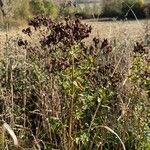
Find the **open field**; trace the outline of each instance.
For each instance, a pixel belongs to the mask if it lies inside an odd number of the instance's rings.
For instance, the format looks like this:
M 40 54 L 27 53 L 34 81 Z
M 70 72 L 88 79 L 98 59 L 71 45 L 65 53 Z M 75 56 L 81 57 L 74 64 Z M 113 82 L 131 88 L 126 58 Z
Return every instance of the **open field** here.
M 128 37 L 128 39 L 133 41 L 134 42 L 138 40 L 144 40 L 144 36 L 147 34 L 148 30 L 147 28 L 149 27 L 150 29 L 150 20 L 130 21 L 107 21 L 101 22 L 86 20 L 88 21 L 83 21 L 83 22 L 88 24 L 92 26 L 92 32 L 90 38 L 96 37 L 112 39 L 117 38 L 115 39 L 126 38 Z M 21 36 L 23 35 L 21 31 L 25 26 L 24 27 L 20 27 L 13 29 L 8 30 L 7 34 L 8 34 L 9 37 L 14 37 Z M 6 39 L 6 31 L 2 31 L 2 29 L 0 29 L 0 44 L 3 45 Z M 0 50 L 2 47 L 1 45 L 1 47 Z
M 113 21 L 101 22 L 88 22 L 88 24 L 92 25 L 93 29 L 92 36 L 98 36 L 103 38 L 106 37 L 110 39 L 112 38 L 116 38 L 120 39 L 121 37 L 123 38 L 128 37 L 128 39 L 132 39 L 134 41 L 138 40 L 142 40 L 147 31 L 146 32 L 146 27 L 149 26 L 150 26 L 150 21 L 144 20 L 140 21 L 117 21 L 111 22 Z
M 144 41 L 147 34 L 150 34 L 147 32 L 150 32 L 150 20 L 131 21 L 108 21 L 100 22 L 88 20 L 82 22 L 92 26 L 92 33 L 90 34 L 90 38 L 89 38 L 84 41 L 87 41 L 91 43 L 93 37 L 99 37 L 102 41 L 102 39 L 107 38 L 111 41 L 115 40 L 118 41 L 126 40 L 130 41 L 131 44 L 133 44 L 137 41 Z M 15 38 L 24 36 L 24 34 L 22 34 L 22 29 L 26 27 L 25 26 L 23 27 L 19 26 L 21 27 L 13 27 L 10 29 L 8 29 L 8 31 L 0 29 L 0 52 L 1 56 L 3 52 L 3 47 L 6 41 L 6 37 L 15 39 Z
M 132 21 L 109 21 L 97 22 L 96 20 L 94 21 L 88 20 L 83 21 L 83 22 L 88 24 L 92 26 L 93 30 L 92 31 L 92 36 L 108 37 L 108 38 L 121 36 L 127 33 L 128 33 L 129 36 L 136 39 L 140 39 L 145 34 L 146 30 L 146 26 L 150 26 L 150 20 L 146 20 Z M 19 34 L 19 36 L 21 32 L 20 32 L 22 28 L 26 27 L 25 26 L 23 27 L 19 27 L 14 29 L 10 29 L 9 33 L 8 31 L 9 36 L 13 36 Z M 4 38 L 3 38 L 6 33 L 4 30 L 3 32 L 1 28 L 0 30 L 0 40 L 1 42 L 4 41 Z

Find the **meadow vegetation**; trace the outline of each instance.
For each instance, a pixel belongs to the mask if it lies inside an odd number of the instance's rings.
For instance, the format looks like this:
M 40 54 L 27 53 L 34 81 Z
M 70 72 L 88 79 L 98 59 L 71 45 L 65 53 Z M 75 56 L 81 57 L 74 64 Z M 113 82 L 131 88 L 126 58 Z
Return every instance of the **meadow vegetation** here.
M 55 150 L 53 149 L 65 150 L 150 150 L 150 144 L 150 63 L 150 37 L 148 19 L 143 22 L 139 21 L 127 21 L 100 23 L 82 21 L 78 18 L 64 17 L 68 14 L 75 15 L 72 11 L 73 5 L 60 4 L 67 7 L 59 7 L 53 3 L 47 4 L 51 1 L 33 1 L 30 4 L 26 1 L 17 8 L 25 13 L 15 13 L 16 19 L 30 13 L 35 15 L 28 18 L 27 27 L 23 27 L 21 34 L 10 36 L 8 25 L 5 33 L 0 38 L 1 45 L 0 50 L 0 120 L 9 124 L 15 133 L 19 142 L 19 147 L 14 147 L 12 139 L 6 133 L 4 136 L 0 125 L 0 149 L 16 149 L 25 150 L 29 149 L 38 150 Z M 62 12 L 61 14 L 64 18 L 57 18 L 58 10 Z M 30 10 L 32 5 L 32 11 Z

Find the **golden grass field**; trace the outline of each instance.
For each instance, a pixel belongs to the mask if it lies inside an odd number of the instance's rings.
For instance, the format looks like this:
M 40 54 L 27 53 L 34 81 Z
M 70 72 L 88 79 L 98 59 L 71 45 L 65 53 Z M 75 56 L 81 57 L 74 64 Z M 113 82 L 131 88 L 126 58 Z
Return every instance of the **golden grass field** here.
M 150 28 L 150 20 L 146 20 L 130 21 L 103 21 L 101 22 L 88 20 L 84 20 L 83 22 L 92 26 L 92 32 L 90 36 L 91 37 L 85 40 L 88 41 L 90 43 L 94 37 L 99 37 L 102 41 L 104 38 L 108 38 L 110 42 L 113 42 L 114 40 L 119 43 L 121 44 L 126 41 L 128 43 L 132 45 L 136 42 L 139 41 L 144 41 L 147 34 L 150 35 L 150 33 L 148 33 L 150 30 L 150 29 L 147 28 Z M 0 29 L 0 55 L 3 56 L 5 41 L 6 43 L 6 38 L 15 39 L 18 37 L 26 36 L 22 33 L 22 29 L 26 27 L 25 23 L 23 26 L 15 27 L 11 27 L 11 29 L 8 29 L 8 31 Z
M 92 36 L 100 36 L 98 37 L 102 38 L 106 37 L 110 39 L 115 38 L 119 39 L 124 37 L 135 41 L 138 40 L 143 40 L 143 38 L 146 32 L 146 27 L 148 26 L 149 22 L 148 20 L 143 20 L 141 21 L 117 21 L 111 22 L 113 21 L 101 22 L 88 22 L 93 28 Z
M 101 22 L 86 20 L 88 21 L 82 21 L 92 26 L 92 32 L 90 37 L 99 36 L 97 37 L 104 38 L 108 38 L 110 39 L 115 38 L 119 39 L 124 37 L 127 38 L 127 37 L 132 40 L 136 41 L 137 40 L 143 40 L 143 38 L 147 31 L 146 32 L 146 28 L 150 23 L 150 21 L 149 20 L 133 21 L 107 21 Z M 14 37 L 20 35 L 22 36 L 22 32 L 21 31 L 23 27 L 19 27 L 14 29 L 13 28 L 7 31 L 8 36 L 10 37 Z M 2 29 L 0 29 L 0 43 L 2 46 L 5 41 L 6 37 L 6 31 L 2 31 Z

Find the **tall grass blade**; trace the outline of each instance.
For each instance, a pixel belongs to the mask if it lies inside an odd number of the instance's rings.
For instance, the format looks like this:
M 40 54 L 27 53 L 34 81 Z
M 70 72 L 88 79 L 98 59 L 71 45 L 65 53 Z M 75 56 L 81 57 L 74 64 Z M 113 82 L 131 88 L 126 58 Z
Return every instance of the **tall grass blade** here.
M 123 149 L 124 150 L 126 150 L 125 146 L 123 142 L 117 133 L 107 126 L 101 126 L 101 127 L 106 129 L 115 135 L 116 135 L 116 136 L 120 141 L 122 145 Z
M 12 138 L 14 142 L 14 144 L 17 148 L 19 146 L 17 137 L 16 136 L 14 132 L 11 128 L 7 123 L 4 123 L 3 125 L 4 129 L 6 129 L 8 133 L 9 133 Z

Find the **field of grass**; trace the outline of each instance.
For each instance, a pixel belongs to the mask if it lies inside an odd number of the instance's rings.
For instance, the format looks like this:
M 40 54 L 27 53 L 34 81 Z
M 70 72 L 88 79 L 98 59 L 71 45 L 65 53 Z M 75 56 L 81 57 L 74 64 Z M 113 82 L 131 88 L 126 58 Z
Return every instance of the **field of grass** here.
M 148 24 L 147 20 L 143 20 L 141 21 L 113 21 L 96 22 L 88 22 L 93 28 L 92 36 L 98 36 L 102 38 L 106 37 L 110 39 L 115 38 L 122 40 L 119 38 L 125 38 L 127 35 L 129 40 L 137 41 L 138 40 L 142 40 L 145 35 L 146 30 L 145 29 Z
M 63 24 L 52 22 L 47 18 L 35 18 L 31 22 L 31 24 L 16 28 L 12 28 L 5 30 L 0 30 L 0 119 L 7 122 L 11 127 L 15 133 L 19 143 L 14 146 L 13 141 L 10 136 L 0 134 L 0 150 L 4 148 L 10 150 L 16 149 L 23 150 L 52 150 L 56 149 L 61 150 L 150 150 L 150 101 L 150 41 L 150 29 L 149 20 L 133 21 L 129 21 L 99 22 L 88 20 L 80 22 L 79 20 L 70 20 Z M 37 21 L 42 23 L 38 25 Z M 24 28 L 24 33 L 21 32 Z
M 96 36 L 102 38 L 102 39 L 105 38 L 113 39 L 114 38 L 121 40 L 120 38 L 126 38 L 127 35 L 128 37 L 129 40 L 133 40 L 133 42 L 140 40 L 143 40 L 146 34 L 150 34 L 147 32 L 149 32 L 147 28 L 146 30 L 147 26 L 150 26 L 150 20 L 132 21 L 109 21 L 99 22 L 92 20 L 94 21 L 88 20 L 82 22 L 85 23 L 86 23 L 92 26 L 92 33 L 90 34 L 90 38 L 92 38 Z M 12 27 L 11 29 L 8 29 L 8 36 L 10 37 L 21 36 L 23 35 L 21 31 L 21 30 L 26 26 L 22 27 L 21 26 L 16 28 Z M 5 43 L 6 39 L 6 30 L 0 29 L 0 43 L 3 45 Z

